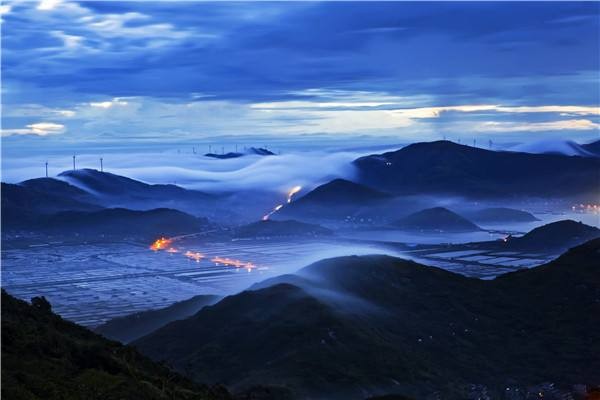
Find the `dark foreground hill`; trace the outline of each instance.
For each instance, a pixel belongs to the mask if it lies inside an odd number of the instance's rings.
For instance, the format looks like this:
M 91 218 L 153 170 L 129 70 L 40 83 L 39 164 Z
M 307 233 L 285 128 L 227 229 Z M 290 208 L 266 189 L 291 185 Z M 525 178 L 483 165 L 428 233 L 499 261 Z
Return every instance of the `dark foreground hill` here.
M 285 205 L 275 216 L 277 218 L 294 217 L 305 218 L 338 218 L 342 216 L 350 215 L 365 207 L 371 207 L 391 199 L 390 195 L 373 189 L 367 186 L 343 179 L 335 179 L 314 189 L 308 193 L 289 204 Z
M 436 207 L 419 211 L 403 218 L 392 224 L 392 225 L 401 229 L 412 231 L 461 232 L 469 232 L 481 230 L 482 229 L 467 219 L 443 207 Z
M 165 360 L 197 381 L 222 382 L 236 389 L 260 382 L 287 386 L 301 398 L 355 399 L 395 392 L 417 398 L 426 398 L 433 394 L 440 399 L 468 399 L 473 387 L 481 387 L 492 398 L 504 398 L 507 388 L 525 393 L 534 385 L 549 381 L 556 386 L 570 388 L 572 384 L 600 383 L 600 287 L 600 239 L 573 249 L 549 264 L 526 271 L 508 274 L 491 281 L 483 281 L 387 256 L 345 257 L 321 261 L 305 268 L 296 275 L 275 278 L 237 295 L 231 296 L 185 320 L 174 322 L 135 342 L 135 346 L 153 359 Z
M 278 221 L 272 220 L 263 220 L 245 225 L 238 228 L 235 233 L 236 237 L 241 238 L 272 237 L 306 237 L 325 236 L 332 235 L 333 231 L 315 224 L 305 223 L 293 220 Z
M 600 158 L 572 157 L 561 155 L 492 151 L 458 144 L 448 141 L 411 144 L 397 151 L 363 157 L 353 161 L 358 170 L 358 182 L 387 192 L 399 194 L 445 194 L 472 197 L 496 197 L 503 198 L 528 196 L 564 198 L 567 194 L 585 195 L 596 199 L 598 192 L 598 182 L 600 178 Z
M 18 400 L 66 400 L 70 399 L 137 400 L 163 399 L 228 400 L 230 396 L 225 389 L 196 384 L 141 355 L 134 349 L 106 339 L 82 327 L 64 320 L 50 311 L 48 302 L 39 298 L 32 305 L 16 299 L 2 290 L 2 372 L 1 394 L 3 399 Z
M 198 295 L 186 300 L 175 303 L 167 307 L 155 310 L 144 311 L 121 317 L 114 318 L 95 328 L 94 331 L 110 339 L 118 340 L 123 343 L 127 343 L 146 335 L 173 321 L 183 319 L 192 315 L 199 311 L 204 306 L 213 304 L 221 298 L 215 295 Z

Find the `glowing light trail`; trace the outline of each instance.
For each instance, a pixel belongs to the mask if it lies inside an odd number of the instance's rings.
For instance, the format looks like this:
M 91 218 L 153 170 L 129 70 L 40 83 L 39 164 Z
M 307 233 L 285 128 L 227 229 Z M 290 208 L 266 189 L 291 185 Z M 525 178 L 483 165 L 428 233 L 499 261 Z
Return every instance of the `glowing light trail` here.
M 211 259 L 211 261 L 218 265 L 230 266 L 238 269 L 242 268 L 250 271 L 258 267 L 252 263 L 230 258 L 216 256 Z M 154 251 L 164 250 L 165 252 L 173 254 L 181 252 L 170 244 L 177 238 L 169 238 L 161 237 L 150 245 L 150 249 Z M 182 255 L 199 263 L 199 262 L 206 257 L 203 253 L 188 250 Z M 273 212 L 284 206 L 279 205 Z
M 300 186 L 295 186 L 288 192 L 287 199 L 287 203 L 291 203 L 293 196 L 301 190 L 303 188 Z
M 201 253 L 197 252 L 187 251 L 183 255 L 190 259 L 197 261 L 195 262 L 200 262 L 205 256 Z
M 292 202 L 293 198 L 294 195 L 299 192 L 302 188 L 301 186 L 295 186 L 287 192 L 287 199 L 286 201 L 288 204 Z M 273 210 L 263 216 L 262 219 L 263 221 L 267 221 L 271 215 L 280 210 L 283 206 L 283 204 L 279 204 L 273 208 Z
M 151 244 L 150 249 L 154 251 L 163 250 L 169 248 L 172 242 L 172 240 L 164 237 L 161 237 Z

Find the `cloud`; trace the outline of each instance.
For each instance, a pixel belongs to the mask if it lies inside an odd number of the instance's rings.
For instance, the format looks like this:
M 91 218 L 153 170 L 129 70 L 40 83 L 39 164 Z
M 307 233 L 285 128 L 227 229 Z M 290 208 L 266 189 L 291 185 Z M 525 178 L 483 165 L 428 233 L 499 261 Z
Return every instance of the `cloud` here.
M 73 95 L 84 93 L 108 97 L 127 96 L 186 97 L 192 92 L 206 93 L 222 100 L 261 101 L 270 102 L 292 97 L 291 92 L 315 88 L 376 91 L 383 90 L 400 96 L 421 93 L 463 101 L 466 95 L 469 104 L 512 103 L 526 99 L 541 105 L 540 97 L 552 95 L 558 101 L 544 104 L 562 104 L 567 97 L 577 98 L 586 105 L 597 99 L 597 73 L 594 86 L 580 80 L 561 91 L 563 83 L 598 68 L 598 10 L 593 4 L 542 4 L 460 3 L 435 6 L 425 3 L 382 2 L 375 5 L 363 3 L 247 3 L 232 5 L 217 2 L 61 2 L 43 0 L 38 11 L 27 2 L 14 3 L 20 18 L 8 14 L 3 46 L 6 68 L 4 79 L 33 82 L 43 87 L 61 88 Z M 547 24 L 554 19 L 578 17 L 578 24 Z M 72 49 L 85 49 L 90 55 L 74 59 Z M 518 78 L 526 82 L 521 85 L 508 84 Z M 62 39 L 51 32 L 62 32 Z
M 600 115 L 600 106 L 557 105 L 525 106 L 510 106 L 494 104 L 473 104 L 413 107 L 417 104 L 430 103 L 436 100 L 431 96 L 422 95 L 412 96 L 397 96 L 389 93 L 379 92 L 353 91 L 327 91 L 315 89 L 293 93 L 297 95 L 307 97 L 307 100 L 288 100 L 273 102 L 261 102 L 252 104 L 250 107 L 261 110 L 330 110 L 345 109 L 361 110 L 373 108 L 391 110 L 411 118 L 439 118 L 443 113 L 452 112 L 470 113 L 485 112 L 512 113 L 558 113 L 574 115 Z
M 600 124 L 591 121 L 586 119 L 573 119 L 571 120 L 565 120 L 545 122 L 531 123 L 501 122 L 497 122 L 493 121 L 485 122 L 477 126 L 476 130 L 482 131 L 499 132 L 539 132 L 565 130 L 577 131 L 586 130 L 596 130 L 600 129 Z
M 179 153 L 173 150 L 161 152 L 157 151 L 141 152 L 132 149 L 118 153 L 103 154 L 104 167 L 107 171 L 152 183 L 176 183 L 185 187 L 214 192 L 245 190 L 260 190 L 285 193 L 291 187 L 298 185 L 304 186 L 306 190 L 336 177 L 352 178 L 354 171 L 351 161 L 367 153 L 359 151 L 343 151 L 334 153 L 322 151 L 287 153 L 275 156 L 248 156 L 236 159 L 218 160 L 191 153 Z M 27 156 L 3 160 L 3 179 L 13 182 L 31 178 L 41 173 L 40 167 L 48 160 L 51 174 L 57 174 L 70 168 L 71 156 L 66 154 L 58 156 L 46 153 L 38 156 Z M 78 167 L 83 168 L 99 168 L 99 155 L 77 152 Z M 319 168 L 307 168 L 308 165 L 319 165 Z
M 59 0 L 41 0 L 36 8 L 38 10 L 45 11 L 49 11 L 54 9 L 63 1 Z
M 2 136 L 23 135 L 31 135 L 44 136 L 61 134 L 65 132 L 65 126 L 61 124 L 49 122 L 40 122 L 27 125 L 26 128 L 18 129 L 2 129 Z
M 98 108 L 108 109 L 117 106 L 127 106 L 128 102 L 118 98 L 113 98 L 113 99 L 109 101 L 95 102 L 91 102 L 90 101 L 89 106 L 93 107 Z
M 130 39 L 153 39 L 155 44 L 157 39 L 182 39 L 191 35 L 189 31 L 176 29 L 171 23 L 142 23 L 151 19 L 149 16 L 138 12 L 127 12 L 122 14 L 114 14 L 86 15 L 80 18 L 79 22 L 83 23 L 89 30 L 102 37 L 109 38 L 124 37 Z
M 56 30 L 51 32 L 53 36 L 61 40 L 62 40 L 64 47 L 71 50 L 80 49 L 85 46 L 82 45 L 84 38 L 81 36 L 66 34 L 64 31 Z
M 70 109 L 52 108 L 37 104 L 22 104 L 9 107 L 3 111 L 3 118 L 12 117 L 16 117 L 21 118 L 25 117 L 44 118 L 58 118 L 56 117 L 73 118 L 76 114 L 76 110 Z
M 217 135 L 293 135 L 306 133 L 396 135 L 404 140 L 438 137 L 460 125 L 459 135 L 471 135 L 487 120 L 547 126 L 555 119 L 584 118 L 596 123 L 600 102 L 598 68 L 598 10 L 594 5 L 553 3 L 536 4 L 466 3 L 418 3 L 384 2 L 375 4 L 318 2 L 240 3 L 233 7 L 221 2 L 84 2 L 44 0 L 40 4 L 15 0 L 3 26 L 3 125 L 24 132 L 31 128 L 20 128 L 44 120 L 64 125 L 70 140 L 189 140 Z M 548 23 L 562 18 L 578 22 Z M 26 110 L 28 104 L 39 108 Z
M 2 4 L 1 6 L 0 4 L 0 16 L 7 14 L 11 12 L 12 8 L 10 5 L 6 4 Z

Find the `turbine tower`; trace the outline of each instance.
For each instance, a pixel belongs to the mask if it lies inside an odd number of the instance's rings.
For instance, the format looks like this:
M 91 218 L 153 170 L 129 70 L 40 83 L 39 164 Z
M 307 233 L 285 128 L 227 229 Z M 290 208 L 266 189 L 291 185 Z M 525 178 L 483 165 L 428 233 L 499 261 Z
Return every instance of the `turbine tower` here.
M 103 172 L 103 159 L 104 158 L 100 157 L 100 171 Z
M 45 177 L 48 178 L 48 161 L 46 161 L 45 164 Z
M 73 171 L 77 170 L 76 169 L 76 155 L 74 155 L 72 156 L 73 162 Z

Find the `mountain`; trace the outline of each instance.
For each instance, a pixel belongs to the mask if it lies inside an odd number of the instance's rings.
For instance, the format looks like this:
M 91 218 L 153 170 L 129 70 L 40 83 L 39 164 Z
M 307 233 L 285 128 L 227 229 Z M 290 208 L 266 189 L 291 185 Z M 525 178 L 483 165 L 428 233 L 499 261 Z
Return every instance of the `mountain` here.
M 179 186 L 170 184 L 149 184 L 122 176 L 106 172 L 102 172 L 92 169 L 79 169 L 70 171 L 65 171 L 59 174 L 59 178 L 79 188 L 88 192 L 96 198 L 98 203 L 106 207 L 121 207 L 137 209 L 172 208 L 196 214 L 207 215 L 207 211 L 214 207 L 216 200 L 213 196 L 199 191 L 185 189 Z
M 478 210 L 464 212 L 464 215 L 474 222 L 492 223 L 527 222 L 540 221 L 535 216 L 528 212 L 520 210 L 502 207 L 498 207 L 496 208 L 489 208 Z
M 100 206 L 82 201 L 79 192 L 73 187 L 67 184 L 55 193 L 51 190 L 47 190 L 34 186 L 27 185 L 2 183 L 1 186 L 2 197 L 1 195 L 2 229 L 17 229 L 26 228 L 37 221 L 43 215 L 69 210 L 89 211 L 102 209 Z
M 528 251 L 561 251 L 593 239 L 600 237 L 600 229 L 582 223 L 571 220 L 562 220 L 538 227 L 520 237 L 508 237 L 505 247 L 512 249 L 522 249 Z
M 244 153 L 234 152 L 230 152 L 221 154 L 215 153 L 206 153 L 205 156 L 207 157 L 219 159 L 225 159 L 238 158 L 244 156 Z
M 585 149 L 585 147 L 573 141 L 567 140 L 542 140 L 524 144 L 517 145 L 510 148 L 511 151 L 540 154 L 557 154 L 569 156 L 594 157 L 595 155 Z
M 146 335 L 173 321 L 183 319 L 196 313 L 205 306 L 213 304 L 219 300 L 220 296 L 210 295 L 199 295 L 186 300 L 175 303 L 167 307 L 155 310 L 144 311 L 112 319 L 99 326 L 94 329 L 95 332 L 107 338 L 119 341 L 123 343 L 127 343 Z
M 569 194 L 585 196 L 596 199 L 600 174 L 600 159 L 546 154 L 535 154 L 488 150 L 456 144 L 447 140 L 409 145 L 397 151 L 363 157 L 352 162 L 358 171 L 357 182 L 384 191 L 397 194 L 436 194 L 459 195 L 475 198 L 480 197 L 496 197 L 500 198 L 533 196 L 542 197 L 564 197 Z
M 111 399 L 145 400 L 154 399 L 227 400 L 232 398 L 224 388 L 196 384 L 141 355 L 134 349 L 106 339 L 82 327 L 64 320 L 52 313 L 50 304 L 43 298 L 34 298 L 31 305 L 7 294 L 3 288 L 1 305 L 2 335 L 2 377 L 1 394 L 4 399 L 18 400 Z
M 272 220 L 263 220 L 239 227 L 236 231 L 236 237 L 241 238 L 272 237 L 276 237 L 321 236 L 332 235 L 333 231 L 315 224 L 305 223 L 293 220 L 278 221 Z
M 388 256 L 350 256 L 321 261 L 300 270 L 297 274 L 273 278 L 247 291 L 228 297 L 185 320 L 174 322 L 133 343 L 141 352 L 156 360 L 164 360 L 197 381 L 222 382 L 234 389 L 252 385 L 257 382 L 274 383 L 288 387 L 300 398 L 356 399 L 396 392 L 414 398 L 442 397 L 446 399 L 466 399 L 474 387 L 482 387 L 490 398 L 504 398 L 507 389 L 525 394 L 533 386 L 547 381 L 563 388 L 577 383 L 600 384 L 600 337 L 596 328 L 600 325 L 599 289 L 600 285 L 600 239 L 573 249 L 551 263 L 525 271 L 508 274 L 491 281 L 480 280 Z
M 317 187 L 303 196 L 284 206 L 278 213 L 274 215 L 277 218 L 292 217 L 296 216 L 301 217 L 319 217 L 324 218 L 331 217 L 336 218 L 357 212 L 360 208 L 367 207 L 382 203 L 392 198 L 388 194 L 373 189 L 367 186 L 343 179 L 336 179 Z
M 392 225 L 401 229 L 415 231 L 429 231 L 452 232 L 469 232 L 482 230 L 481 228 L 465 218 L 443 207 L 436 207 L 419 211 L 403 218 L 393 223 Z
M 38 230 L 55 232 L 62 234 L 69 234 L 73 233 L 112 236 L 132 235 L 153 238 L 160 236 L 171 236 L 204 231 L 212 227 L 205 218 L 198 218 L 180 211 L 166 208 L 141 211 L 118 208 L 111 208 L 93 212 L 71 211 L 66 211 L 50 215 L 39 219 L 35 226 Z
M 55 178 L 34 178 L 19 183 L 19 185 L 48 195 L 58 195 L 76 200 L 87 202 L 94 203 L 93 196 L 88 192 L 66 182 Z
M 250 147 L 243 152 L 231 152 L 219 154 L 217 153 L 206 153 L 205 156 L 208 157 L 220 159 L 226 159 L 237 158 L 242 157 L 246 155 L 253 155 L 268 156 L 276 154 L 265 148 Z
M 251 147 L 247 150 L 247 153 L 252 154 L 260 155 L 262 156 L 266 156 L 275 155 L 275 153 L 274 153 L 269 150 L 265 148 L 261 148 Z

